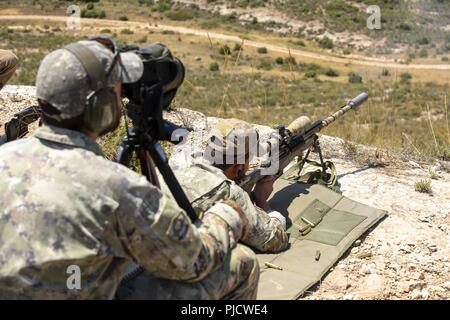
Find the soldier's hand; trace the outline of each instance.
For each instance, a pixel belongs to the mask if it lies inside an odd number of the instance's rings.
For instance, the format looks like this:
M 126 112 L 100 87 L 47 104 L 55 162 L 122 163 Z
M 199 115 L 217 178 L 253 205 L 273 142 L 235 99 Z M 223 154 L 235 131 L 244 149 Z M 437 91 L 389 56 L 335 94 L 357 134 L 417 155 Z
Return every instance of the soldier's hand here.
M 259 207 L 267 212 L 271 210 L 269 205 L 267 201 L 269 197 L 273 191 L 273 187 L 275 180 L 276 180 L 274 176 L 267 176 L 257 182 L 253 191 L 253 195 L 255 200 L 255 204 Z
M 242 232 L 241 239 L 245 239 L 248 233 L 249 227 L 249 223 L 248 219 L 245 214 L 240 205 L 235 201 L 230 199 L 227 199 L 222 202 L 233 208 L 239 215 L 241 220 L 242 228 Z

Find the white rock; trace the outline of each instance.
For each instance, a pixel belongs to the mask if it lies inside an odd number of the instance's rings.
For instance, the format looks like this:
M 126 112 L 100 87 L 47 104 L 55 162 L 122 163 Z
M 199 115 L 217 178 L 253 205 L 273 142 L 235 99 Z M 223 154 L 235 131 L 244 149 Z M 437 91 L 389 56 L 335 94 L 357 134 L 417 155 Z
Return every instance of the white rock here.
M 342 299 L 345 300 L 353 300 L 354 297 L 353 294 L 349 293 L 346 293 L 343 297 Z
M 411 295 L 411 299 L 412 299 L 416 300 L 421 298 L 421 290 L 417 289 L 414 289 Z
M 421 291 L 421 298 L 424 299 L 428 299 L 429 297 L 429 293 L 427 289 L 428 288 L 423 288 Z
M 401 245 L 399 249 L 401 249 L 399 250 L 407 253 L 411 253 L 412 251 L 410 247 L 406 245 Z

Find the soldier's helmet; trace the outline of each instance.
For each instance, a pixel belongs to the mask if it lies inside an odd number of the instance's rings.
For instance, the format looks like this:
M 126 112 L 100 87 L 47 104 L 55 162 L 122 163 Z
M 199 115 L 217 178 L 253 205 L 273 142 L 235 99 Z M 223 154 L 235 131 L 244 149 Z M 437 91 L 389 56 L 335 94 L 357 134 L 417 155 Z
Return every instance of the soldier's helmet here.
M 205 159 L 216 165 L 221 165 L 244 164 L 249 161 L 253 157 L 257 155 L 259 143 L 259 135 L 252 125 L 244 121 L 236 119 L 219 119 L 217 123 L 212 128 L 204 154 Z
M 53 51 L 46 56 L 41 63 L 37 74 L 36 85 L 36 95 L 38 99 L 47 103 L 58 112 L 51 114 L 46 115 L 58 121 L 74 118 L 83 114 L 86 110 L 87 103 L 90 96 L 99 87 L 93 81 L 87 71 L 86 63 L 68 47 Z M 138 81 L 142 76 L 144 70 L 142 61 L 139 56 L 131 52 L 121 53 L 120 54 L 114 42 L 114 46 L 106 46 L 103 42 L 96 40 L 88 40 L 76 42 L 89 50 L 99 62 L 100 68 L 104 70 L 105 74 L 104 86 L 112 88 L 118 81 L 122 83 L 132 83 Z

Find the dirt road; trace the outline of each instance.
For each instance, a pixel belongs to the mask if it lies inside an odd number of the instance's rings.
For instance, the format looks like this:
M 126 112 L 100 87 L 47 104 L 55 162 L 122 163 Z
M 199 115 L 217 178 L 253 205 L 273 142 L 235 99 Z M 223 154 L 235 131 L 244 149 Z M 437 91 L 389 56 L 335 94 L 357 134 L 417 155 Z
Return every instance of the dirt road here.
M 265 47 L 271 51 L 286 54 L 290 54 L 294 56 L 304 57 L 342 64 L 346 64 L 350 63 L 356 65 L 361 65 L 384 68 L 397 69 L 439 70 L 450 70 L 450 65 L 446 64 L 404 64 L 396 63 L 390 60 L 352 55 L 349 57 L 340 57 L 319 53 L 295 49 L 290 49 L 286 47 L 258 41 L 245 40 L 237 36 L 223 34 L 221 33 L 209 33 L 208 31 L 183 27 L 178 26 L 162 25 L 161 24 L 155 25 L 143 22 L 124 21 L 97 19 L 81 19 L 81 25 L 85 25 L 106 26 L 106 25 L 119 27 L 147 27 L 151 29 L 164 30 L 168 30 L 183 34 L 189 34 L 212 39 L 230 41 L 240 43 L 244 41 L 245 46 L 256 47 L 254 48 Z M 0 17 L 0 20 L 28 21 L 32 20 L 36 20 L 56 22 L 66 22 L 67 16 L 50 16 L 28 15 L 5 15 Z

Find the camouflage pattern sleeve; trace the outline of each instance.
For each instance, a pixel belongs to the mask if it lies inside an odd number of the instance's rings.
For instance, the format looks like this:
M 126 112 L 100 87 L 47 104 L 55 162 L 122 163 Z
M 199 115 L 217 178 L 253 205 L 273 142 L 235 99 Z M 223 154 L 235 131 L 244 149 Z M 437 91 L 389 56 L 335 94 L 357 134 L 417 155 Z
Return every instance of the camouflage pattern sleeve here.
M 248 233 L 245 238 L 241 239 L 243 243 L 261 252 L 272 253 L 282 251 L 288 248 L 289 244 L 289 237 L 281 221 L 276 218 L 272 218 L 264 211 L 253 204 L 248 194 L 244 190 L 234 183 L 230 184 L 230 198 L 239 203 L 247 217 L 249 221 Z
M 130 207 L 120 210 L 118 220 L 120 237 L 124 246 L 130 255 L 135 261 L 158 277 L 175 280 L 192 281 L 200 280 L 221 266 L 231 249 L 235 247 L 241 236 L 242 230 L 241 220 L 238 213 L 228 206 L 222 203 L 215 205 L 205 214 L 205 218 L 196 225 L 192 224 L 185 212 L 180 208 L 170 194 L 163 192 L 149 184 L 142 176 L 133 181 L 128 180 L 129 185 L 121 190 L 129 190 L 128 194 L 122 192 L 124 197 L 130 199 L 123 199 L 124 206 L 134 203 L 134 208 Z

